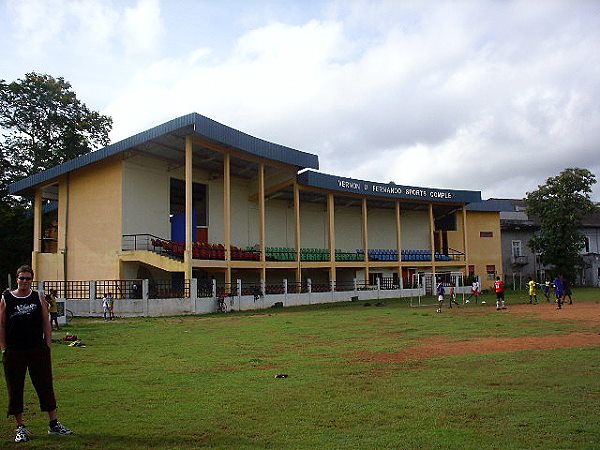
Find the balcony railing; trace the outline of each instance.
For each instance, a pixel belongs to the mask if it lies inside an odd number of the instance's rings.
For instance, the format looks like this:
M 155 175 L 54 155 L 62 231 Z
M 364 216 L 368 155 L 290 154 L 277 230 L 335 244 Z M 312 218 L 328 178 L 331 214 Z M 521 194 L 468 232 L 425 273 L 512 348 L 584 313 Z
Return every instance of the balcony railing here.
M 523 266 L 528 264 L 528 256 L 524 255 L 513 255 L 511 259 L 511 261 L 512 265 L 517 266 Z

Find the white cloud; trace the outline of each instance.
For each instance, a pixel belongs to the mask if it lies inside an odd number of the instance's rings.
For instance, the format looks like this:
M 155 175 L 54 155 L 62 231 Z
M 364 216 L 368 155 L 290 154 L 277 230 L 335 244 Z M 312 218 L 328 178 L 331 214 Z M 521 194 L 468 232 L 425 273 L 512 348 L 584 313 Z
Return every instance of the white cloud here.
M 519 197 L 565 168 L 576 166 L 598 170 L 597 154 L 600 135 L 600 3 L 591 1 L 498 2 L 342 1 L 328 3 L 319 14 L 298 20 L 298 8 L 294 8 L 293 20 L 273 7 L 261 22 L 258 5 L 248 19 L 237 15 L 233 4 L 226 20 L 240 27 L 217 47 L 197 37 L 197 21 L 210 8 L 193 0 L 180 6 L 186 17 L 173 15 L 173 4 L 149 0 L 121 2 L 60 0 L 60 11 L 50 15 L 48 1 L 11 2 L 18 15 L 19 37 L 32 33 L 31 41 L 41 56 L 60 44 L 87 64 L 71 72 L 83 82 L 81 90 L 102 106 L 98 108 L 114 117 L 114 139 L 120 139 L 192 110 L 262 138 L 318 154 L 324 171 L 345 176 L 423 186 L 482 190 L 484 196 Z M 40 31 L 42 21 L 49 26 Z
M 158 0 L 138 0 L 137 4 L 133 7 L 127 7 L 124 11 L 121 31 L 123 42 L 128 53 L 146 53 L 155 50 L 160 41 L 163 31 L 163 27 L 160 12 L 160 6 Z
M 59 35 L 65 23 L 65 16 L 64 9 L 65 3 L 59 0 L 52 4 L 44 0 L 8 0 L 8 7 L 16 28 L 16 34 L 15 39 L 22 45 L 27 47 L 29 51 L 36 53 Z

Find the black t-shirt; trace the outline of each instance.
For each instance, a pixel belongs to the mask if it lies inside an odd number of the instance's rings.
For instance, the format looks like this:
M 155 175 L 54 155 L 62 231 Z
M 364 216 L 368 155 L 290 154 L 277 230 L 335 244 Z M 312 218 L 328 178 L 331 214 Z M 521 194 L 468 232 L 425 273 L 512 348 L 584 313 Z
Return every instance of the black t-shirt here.
M 38 347 L 44 343 L 44 335 L 42 315 L 42 308 L 39 293 L 32 290 L 28 296 L 24 297 L 16 297 L 8 290 L 3 292 L 6 308 L 6 321 L 5 336 L 7 348 L 23 350 L 30 349 Z

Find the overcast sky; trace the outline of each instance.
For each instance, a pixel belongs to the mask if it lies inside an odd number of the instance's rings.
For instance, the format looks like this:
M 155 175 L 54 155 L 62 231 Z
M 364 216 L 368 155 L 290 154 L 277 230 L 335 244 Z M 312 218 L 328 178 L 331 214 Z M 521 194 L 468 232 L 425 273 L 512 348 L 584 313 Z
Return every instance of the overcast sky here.
M 32 71 L 65 78 L 88 107 L 114 118 L 113 142 L 193 111 L 254 136 L 318 155 L 322 172 L 373 181 L 438 188 L 481 190 L 483 198 L 521 198 L 567 167 L 587 168 L 600 177 L 600 1 L 400 1 L 104 0 L 0 0 L 0 78 L 13 82 Z M 596 184 L 591 199 L 600 202 L 600 186 Z

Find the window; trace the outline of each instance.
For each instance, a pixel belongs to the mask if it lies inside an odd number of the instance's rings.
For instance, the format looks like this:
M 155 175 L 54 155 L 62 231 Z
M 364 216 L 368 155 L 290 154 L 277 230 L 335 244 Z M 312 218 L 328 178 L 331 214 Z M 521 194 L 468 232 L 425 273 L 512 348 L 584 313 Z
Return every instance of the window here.
M 475 265 L 469 265 L 468 268 L 468 272 L 469 276 L 474 276 L 475 274 Z
M 518 240 L 513 240 L 512 243 L 512 254 L 513 258 L 517 257 L 522 256 L 522 241 Z
M 493 237 L 493 232 L 491 231 L 480 231 L 480 238 L 489 238 Z
M 496 272 L 495 269 L 495 265 L 486 265 L 486 269 L 487 277 L 488 280 L 492 280 L 495 279 Z
M 585 253 L 589 253 L 590 251 L 590 238 L 587 236 L 585 236 Z

